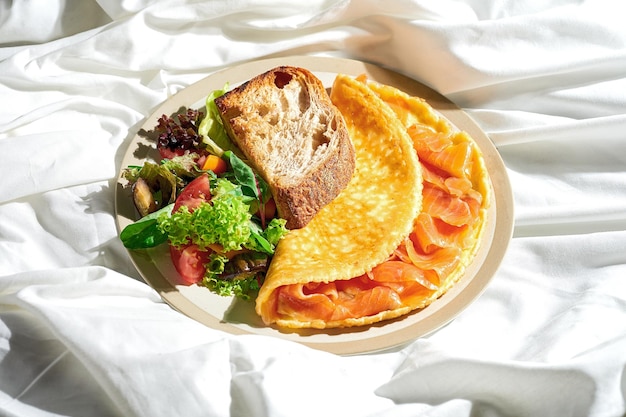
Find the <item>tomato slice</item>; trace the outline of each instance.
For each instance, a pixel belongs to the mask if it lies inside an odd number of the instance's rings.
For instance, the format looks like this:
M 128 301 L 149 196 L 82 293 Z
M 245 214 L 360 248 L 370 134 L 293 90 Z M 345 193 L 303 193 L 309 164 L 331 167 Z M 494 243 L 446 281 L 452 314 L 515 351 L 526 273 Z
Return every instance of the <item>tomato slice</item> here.
M 182 191 L 175 201 L 173 212 L 176 212 L 182 206 L 187 206 L 190 212 L 194 210 L 203 202 L 211 200 L 210 182 L 207 174 L 202 174 L 189 183 Z
M 196 244 L 191 244 L 179 249 L 171 245 L 170 246 L 170 253 L 174 266 L 185 282 L 192 284 L 202 281 L 205 273 L 205 265 L 209 260 L 210 251 L 201 251 Z
M 186 283 L 192 284 L 200 282 L 204 276 L 205 270 L 204 264 L 208 263 L 211 250 L 204 251 L 194 244 L 190 244 L 179 248 L 170 245 L 170 253 L 172 261 L 176 269 Z M 192 181 L 185 187 L 177 198 L 174 205 L 173 211 L 176 212 L 180 207 L 185 206 L 191 211 L 195 210 L 202 203 L 210 200 L 211 196 L 209 178 L 207 174 L 203 174 Z

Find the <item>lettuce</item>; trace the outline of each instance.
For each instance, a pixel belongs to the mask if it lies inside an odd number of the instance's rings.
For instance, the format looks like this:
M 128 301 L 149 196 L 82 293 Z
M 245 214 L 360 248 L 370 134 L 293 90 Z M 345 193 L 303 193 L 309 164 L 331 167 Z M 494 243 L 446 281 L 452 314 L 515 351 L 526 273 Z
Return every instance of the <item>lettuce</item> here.
M 265 230 L 255 222 L 251 222 L 251 237 L 250 242 L 246 244 L 246 248 L 259 252 L 261 252 L 272 255 L 279 240 L 288 233 L 288 229 L 285 226 L 287 221 L 283 219 L 275 218 L 270 221 Z
M 241 279 L 222 279 L 220 276 L 225 270 L 226 265 L 230 260 L 223 255 L 215 253 L 211 254 L 209 262 L 206 266 L 206 271 L 202 284 L 220 296 L 229 296 L 233 295 L 244 300 L 250 299 L 249 293 L 259 289 L 259 283 L 256 275 L 252 275 Z
M 203 173 L 198 168 L 197 161 L 199 157 L 198 153 L 194 152 L 176 156 L 170 159 L 163 159 L 161 162 L 161 167 L 169 171 L 179 178 L 189 180 L 198 176 Z
M 244 196 L 239 187 L 225 179 L 217 178 L 210 202 L 202 202 L 196 209 L 190 212 L 188 208 L 184 206 L 170 216 L 163 215 L 158 218 L 159 228 L 168 235 L 171 244 L 178 247 L 191 243 L 198 245 L 201 250 L 205 250 L 210 245 L 216 243 L 222 245 L 225 251 L 240 250 L 250 240 L 251 232 L 250 224 L 251 216 L 247 202 L 248 198 Z
M 288 233 L 288 229 L 286 227 L 286 220 L 279 218 L 273 218 L 263 232 L 263 234 L 266 239 L 272 247 L 273 250 L 280 240 Z
M 244 300 L 250 300 L 250 292 L 258 291 L 260 287 L 258 280 L 255 276 L 252 276 L 244 279 L 224 280 L 214 277 L 205 277 L 202 284 L 217 294 L 223 296 L 229 296 L 233 295 Z
M 236 148 L 231 141 L 222 123 L 217 106 L 214 100 L 227 92 L 229 87 L 227 82 L 222 89 L 213 91 L 206 97 L 206 108 L 207 114 L 201 122 L 198 128 L 198 133 L 210 152 L 220 157 L 224 152 L 229 150 L 234 151 Z

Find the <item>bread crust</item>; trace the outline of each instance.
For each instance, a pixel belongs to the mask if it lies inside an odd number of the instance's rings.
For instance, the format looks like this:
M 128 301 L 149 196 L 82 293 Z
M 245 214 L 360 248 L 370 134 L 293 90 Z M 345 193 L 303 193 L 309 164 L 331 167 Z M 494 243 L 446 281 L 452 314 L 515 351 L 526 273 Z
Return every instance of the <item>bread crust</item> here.
M 259 75 L 215 100 L 225 127 L 229 135 L 245 156 L 250 164 L 268 184 L 275 200 L 279 217 L 286 219 L 288 229 L 302 228 L 314 217 L 316 213 L 336 197 L 348 184 L 354 172 L 355 164 L 355 152 L 343 116 L 332 103 L 321 81 L 306 69 L 290 66 L 280 66 Z

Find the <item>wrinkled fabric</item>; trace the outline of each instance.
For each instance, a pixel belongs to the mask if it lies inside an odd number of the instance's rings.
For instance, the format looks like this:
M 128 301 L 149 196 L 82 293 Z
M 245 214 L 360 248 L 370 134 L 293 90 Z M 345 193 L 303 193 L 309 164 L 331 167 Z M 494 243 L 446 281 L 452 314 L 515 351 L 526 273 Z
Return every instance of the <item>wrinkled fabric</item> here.
M 74 416 L 385 416 L 623 416 L 626 412 L 626 74 L 626 33 L 621 5 L 610 1 L 551 0 L 540 2 L 449 0 L 332 1 L 314 0 L 303 2 L 245 0 L 237 1 L 56 0 L 45 2 L 5 2 L 0 4 L 0 385 L 0 415 L 25 417 Z M 145 117 L 176 92 L 220 69 L 257 59 L 306 54 L 357 59 L 372 62 L 408 75 L 442 93 L 465 110 L 491 138 L 503 159 L 513 189 L 515 210 L 514 236 L 500 268 L 482 295 L 449 324 L 430 335 L 384 352 L 341 357 L 264 335 L 235 336 L 210 329 L 170 308 L 139 276 L 119 240 L 115 220 L 115 186 L 124 153 Z

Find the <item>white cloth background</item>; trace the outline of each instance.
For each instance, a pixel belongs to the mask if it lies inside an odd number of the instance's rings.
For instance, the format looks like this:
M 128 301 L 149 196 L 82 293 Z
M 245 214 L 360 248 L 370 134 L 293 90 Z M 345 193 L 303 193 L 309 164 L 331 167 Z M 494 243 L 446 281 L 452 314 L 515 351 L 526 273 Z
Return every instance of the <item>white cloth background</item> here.
M 478 0 L 250 1 L 49 0 L 0 3 L 0 413 L 4 416 L 395 416 L 623 416 L 626 410 L 626 30 L 622 2 L 595 0 Z M 492 138 L 504 159 L 513 187 L 516 207 L 514 237 L 502 266 L 484 294 L 450 325 L 403 348 L 384 353 L 342 357 L 272 338 L 222 335 L 172 310 L 139 278 L 116 234 L 113 203 L 116 178 L 126 147 L 144 117 L 175 92 L 218 69 L 252 59 L 295 54 L 316 54 L 369 60 L 407 74 L 441 92 L 466 110 Z

